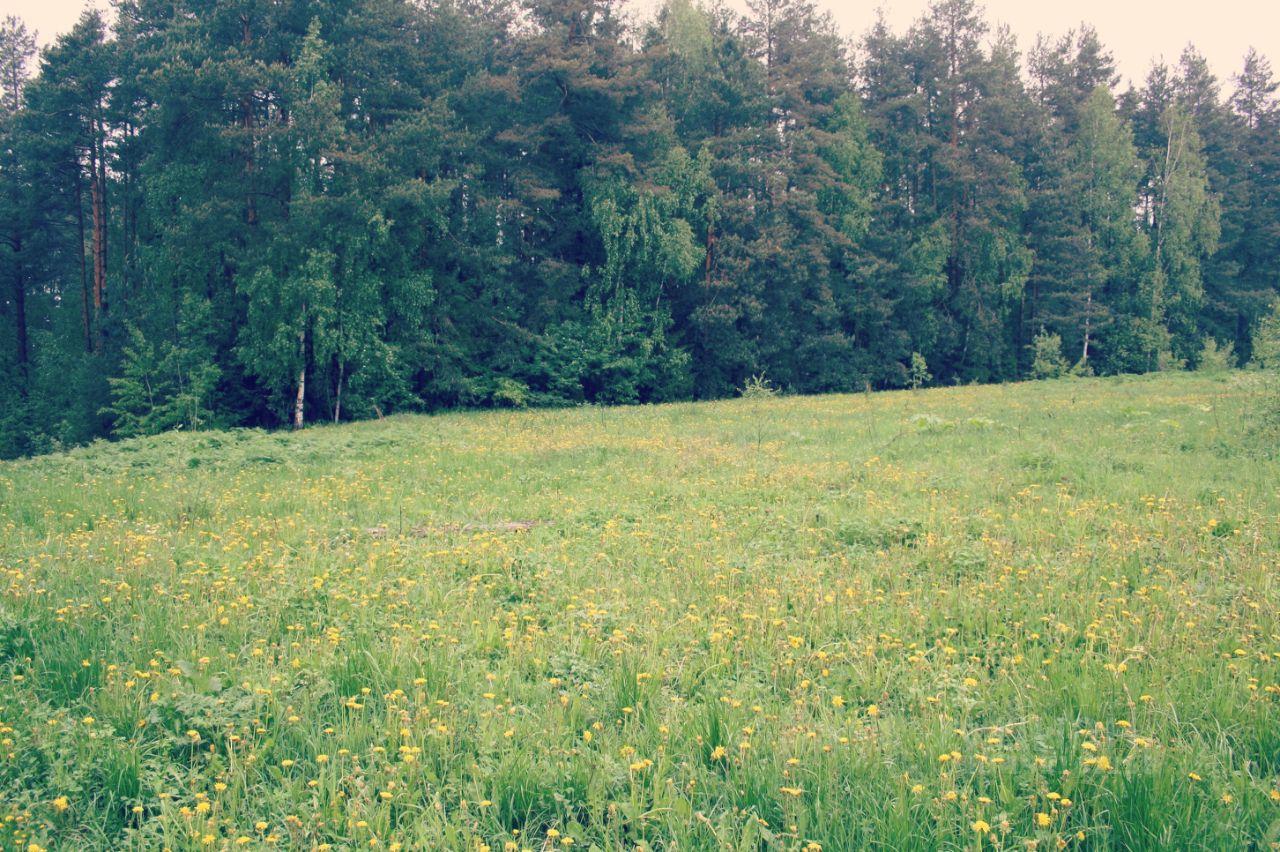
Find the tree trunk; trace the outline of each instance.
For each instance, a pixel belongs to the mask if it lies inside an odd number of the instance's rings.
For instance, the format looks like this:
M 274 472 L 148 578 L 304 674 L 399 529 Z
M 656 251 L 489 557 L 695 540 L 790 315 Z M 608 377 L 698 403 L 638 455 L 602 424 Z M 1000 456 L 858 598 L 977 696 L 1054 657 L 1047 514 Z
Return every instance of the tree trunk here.
M 16 370 L 20 394 L 25 399 L 28 389 L 29 363 L 29 347 L 26 314 L 25 291 L 26 284 L 23 269 L 22 246 L 20 237 L 13 242 L 14 253 L 16 262 L 13 272 L 12 293 L 15 311 L 16 351 Z
M 11 288 L 11 296 L 14 304 L 15 348 L 15 370 L 19 394 L 22 399 L 27 398 L 29 371 L 29 346 L 26 313 L 26 286 L 22 238 L 23 231 L 20 226 L 14 229 L 9 245 L 13 258 Z M 10 179 L 17 180 L 19 164 L 15 145 L 10 150 Z M 15 199 L 19 197 L 15 186 Z
M 299 332 L 299 349 L 301 365 L 298 378 L 293 417 L 293 429 L 298 430 L 303 429 L 304 421 L 305 387 L 306 375 L 306 307 L 304 303 L 302 310 L 302 326 Z
M 95 119 L 91 124 L 93 137 L 90 144 L 91 197 L 93 237 L 93 286 L 94 306 L 99 318 L 99 340 L 105 337 L 104 320 L 108 313 L 108 295 L 106 285 L 106 264 L 107 260 L 105 202 L 105 169 L 103 152 L 100 146 L 100 122 Z
M 705 288 L 709 291 L 711 286 L 713 259 L 715 245 L 714 226 L 714 222 L 709 222 L 707 230 L 705 261 Z
M 1091 328 L 1092 288 L 1087 291 L 1086 297 L 1086 301 L 1082 350 L 1080 361 L 1082 367 L 1086 365 L 1089 355 Z
M 335 398 L 334 415 L 334 424 L 338 423 L 340 419 L 342 393 L 345 368 L 345 362 L 339 359 Z
M 244 134 L 244 162 L 243 169 L 246 179 L 246 196 L 245 223 L 253 227 L 259 222 L 253 183 L 255 168 L 252 131 L 254 126 L 252 92 L 247 92 L 240 97 L 240 124 Z M 248 13 L 241 13 L 240 20 L 242 27 L 242 45 L 247 58 L 252 40 L 252 32 L 250 19 Z
M 304 365 L 300 370 L 298 378 L 293 417 L 293 427 L 296 431 L 302 429 L 304 425 L 304 414 L 305 382 L 306 370 Z
M 93 353 L 93 344 L 91 314 L 91 302 L 86 249 L 86 232 L 83 205 L 83 177 L 77 164 L 76 189 L 80 271 L 82 286 L 82 305 L 83 339 L 86 353 Z
M 1176 175 L 1181 154 L 1182 139 L 1179 137 L 1177 149 L 1175 151 L 1174 136 L 1176 129 L 1171 121 L 1167 132 L 1166 157 L 1161 178 L 1160 191 L 1156 209 L 1156 236 L 1154 252 L 1154 276 L 1152 300 L 1150 315 L 1153 322 L 1159 320 L 1165 280 L 1165 276 L 1162 268 L 1164 239 L 1164 227 L 1169 185 Z

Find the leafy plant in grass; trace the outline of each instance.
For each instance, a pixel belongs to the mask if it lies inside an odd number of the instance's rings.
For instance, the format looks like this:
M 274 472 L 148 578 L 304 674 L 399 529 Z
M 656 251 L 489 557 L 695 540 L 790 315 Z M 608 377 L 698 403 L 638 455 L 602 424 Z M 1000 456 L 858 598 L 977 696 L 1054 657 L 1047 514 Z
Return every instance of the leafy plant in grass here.
M 929 370 L 928 364 L 924 356 L 918 352 L 912 352 L 908 376 L 909 385 L 912 390 L 917 390 L 931 381 L 933 377 Z
M 1252 342 L 1253 353 L 1249 364 L 1254 376 L 1254 387 L 1245 411 L 1245 432 L 1251 448 L 1269 455 L 1273 453 L 1280 439 L 1280 301 L 1276 301 L 1270 312 L 1261 318 L 1255 327 Z
M 741 390 L 740 395 L 742 399 L 749 401 L 756 449 L 760 449 L 766 433 L 766 423 L 765 410 L 767 402 L 777 397 L 779 393 L 778 389 L 762 374 L 757 374 L 749 378 Z

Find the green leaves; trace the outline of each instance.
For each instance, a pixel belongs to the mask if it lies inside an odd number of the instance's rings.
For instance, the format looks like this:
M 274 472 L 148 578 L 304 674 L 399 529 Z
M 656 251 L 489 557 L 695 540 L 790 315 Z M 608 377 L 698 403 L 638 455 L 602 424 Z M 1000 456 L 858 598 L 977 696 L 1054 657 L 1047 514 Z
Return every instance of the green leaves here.
M 1196 362 L 1206 335 L 1250 354 L 1250 330 L 1275 296 L 1280 247 L 1280 116 L 1271 66 L 1252 53 L 1231 100 L 1194 49 L 1115 103 L 1115 63 L 1090 27 L 1037 43 L 1022 74 L 1019 47 L 1007 31 L 990 29 L 973 0 L 940 1 L 903 33 L 877 24 L 855 52 L 828 19 L 803 0 L 758 0 L 747 11 L 669 0 L 650 24 L 632 25 L 609 0 L 404 4 L 353 0 L 345 5 L 222 3 L 186 15 L 161 4 L 133 4 L 110 24 L 92 12 L 45 52 L 37 78 L 17 84 L 29 49 L 10 23 L 0 46 L 0 213 L 0 369 L 4 391 L 27 400 L 0 414 L 0 451 L 9 455 L 108 433 L 133 434 L 208 421 L 262 426 L 466 405 L 545 405 L 726 396 L 762 371 L 788 391 L 817 392 L 908 386 L 913 351 L 942 384 L 1034 376 L 1036 332 L 1059 336 L 1066 361 L 1105 373 Z
M 115 436 L 126 437 L 155 434 L 173 429 L 201 430 L 217 424 L 213 396 L 222 374 L 204 340 L 204 331 L 210 320 L 209 303 L 189 296 L 178 309 L 176 334 L 171 337 L 157 331 L 148 336 L 137 325 L 127 324 L 128 341 L 124 346 L 120 377 L 108 377 L 112 400 L 102 411 L 113 418 Z

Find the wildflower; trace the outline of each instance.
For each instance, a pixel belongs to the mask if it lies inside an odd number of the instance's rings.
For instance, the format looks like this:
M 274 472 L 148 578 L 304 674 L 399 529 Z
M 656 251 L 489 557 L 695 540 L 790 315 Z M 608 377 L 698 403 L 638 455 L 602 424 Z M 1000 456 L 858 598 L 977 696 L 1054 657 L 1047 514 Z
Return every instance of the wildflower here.
M 65 812 L 69 807 L 69 801 L 67 796 L 63 795 L 56 798 L 51 802 L 55 810 L 59 813 Z
M 972 823 L 971 827 L 976 833 L 983 834 L 991 833 L 991 826 L 986 821 L 979 819 Z
M 1046 828 L 1050 826 L 1052 822 L 1050 815 L 1044 812 L 1040 812 L 1036 814 L 1036 825 L 1042 828 Z

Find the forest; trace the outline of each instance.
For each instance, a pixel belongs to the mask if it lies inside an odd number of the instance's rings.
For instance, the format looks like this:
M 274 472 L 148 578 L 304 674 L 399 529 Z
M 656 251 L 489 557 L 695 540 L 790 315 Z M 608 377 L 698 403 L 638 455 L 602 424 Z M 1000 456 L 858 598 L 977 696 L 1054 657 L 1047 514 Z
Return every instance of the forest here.
M 1021 45 L 971 0 L 939 0 L 904 33 L 882 22 L 851 40 L 807 0 L 754 0 L 747 12 L 674 0 L 643 21 L 612 0 L 120 0 L 111 23 L 92 11 L 38 54 L 33 32 L 11 16 L 0 31 L 0 457 L 36 454 L 101 438 L 231 426 L 282 427 L 456 408 L 645 403 L 733 396 L 753 381 L 801 394 L 1181 369 L 1208 359 L 1243 365 L 1280 289 L 1280 101 L 1269 60 L 1252 50 L 1229 79 L 1218 79 L 1192 45 L 1174 65 L 1154 64 L 1141 86 L 1121 89 L 1112 54 L 1090 26 Z

